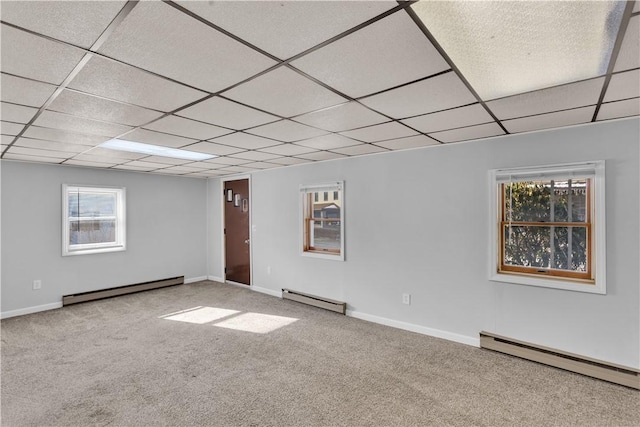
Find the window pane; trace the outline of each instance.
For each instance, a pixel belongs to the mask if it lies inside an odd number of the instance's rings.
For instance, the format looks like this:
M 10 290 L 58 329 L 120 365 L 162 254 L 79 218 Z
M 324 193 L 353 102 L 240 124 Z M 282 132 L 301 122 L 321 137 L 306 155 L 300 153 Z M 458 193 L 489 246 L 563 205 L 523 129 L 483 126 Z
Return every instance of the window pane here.
M 340 250 L 341 244 L 340 222 L 338 217 L 338 221 L 311 221 L 310 240 L 310 246 L 316 249 L 323 249 Z
M 553 195 L 554 215 L 553 221 L 560 222 L 586 222 L 586 179 L 580 180 L 554 181 Z
M 587 271 L 587 227 L 515 226 L 504 226 L 504 264 L 514 266 L 548 268 L 582 272 Z
M 116 212 L 116 194 L 112 193 L 97 193 L 78 192 L 74 193 L 69 193 L 69 217 L 96 217 L 115 216 Z
M 541 222 L 550 220 L 551 192 L 550 183 L 536 182 L 516 182 L 509 184 L 504 184 L 504 221 L 530 221 Z
M 84 244 L 107 243 L 111 242 L 115 244 L 116 238 L 116 221 L 112 219 L 107 220 L 86 220 L 82 221 L 74 220 L 70 220 L 69 241 L 69 245 Z

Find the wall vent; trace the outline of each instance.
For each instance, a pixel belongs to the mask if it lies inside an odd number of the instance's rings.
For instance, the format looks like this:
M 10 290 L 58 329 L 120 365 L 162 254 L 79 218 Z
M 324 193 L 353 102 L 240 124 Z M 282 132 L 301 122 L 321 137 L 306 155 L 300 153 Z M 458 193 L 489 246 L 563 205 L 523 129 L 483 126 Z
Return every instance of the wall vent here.
M 589 376 L 640 390 L 640 370 L 590 358 L 517 340 L 485 332 L 480 332 L 480 348 L 485 348 L 541 363 L 577 373 Z
M 346 314 L 346 302 L 342 302 L 329 299 L 308 294 L 287 289 L 282 289 L 282 298 L 291 300 L 314 306 L 343 314 Z
M 68 295 L 63 296 L 63 306 L 89 301 L 117 296 L 144 291 L 170 286 L 178 285 L 184 283 L 184 276 L 177 277 L 153 281 L 136 284 L 117 287 L 101 290 Z

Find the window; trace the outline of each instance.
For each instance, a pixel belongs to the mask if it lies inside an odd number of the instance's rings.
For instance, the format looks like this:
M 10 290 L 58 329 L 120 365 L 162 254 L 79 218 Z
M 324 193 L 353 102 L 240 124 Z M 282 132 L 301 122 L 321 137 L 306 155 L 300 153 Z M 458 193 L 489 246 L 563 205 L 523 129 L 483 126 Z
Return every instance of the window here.
M 302 252 L 305 255 L 331 259 L 344 260 L 344 197 L 343 182 L 334 182 L 336 183 L 306 186 L 301 186 Z M 334 195 L 334 200 L 327 202 L 330 190 Z M 318 202 L 320 192 L 323 193 L 322 202 Z
M 491 173 L 492 192 L 494 200 L 492 239 L 491 280 L 597 293 L 605 293 L 604 254 L 604 161 L 546 167 L 496 170 Z
M 117 188 L 83 187 L 79 186 L 63 185 L 63 256 L 125 250 L 125 188 Z

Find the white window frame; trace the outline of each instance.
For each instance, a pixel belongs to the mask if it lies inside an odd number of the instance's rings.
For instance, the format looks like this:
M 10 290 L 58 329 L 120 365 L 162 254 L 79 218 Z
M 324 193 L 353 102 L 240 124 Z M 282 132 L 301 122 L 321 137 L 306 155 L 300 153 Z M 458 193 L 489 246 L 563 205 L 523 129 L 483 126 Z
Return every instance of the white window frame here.
M 340 261 L 345 261 L 345 196 L 344 181 L 335 181 L 333 182 L 300 186 L 300 193 L 299 228 L 300 232 L 299 247 L 301 251 L 301 255 L 308 257 L 317 258 Z M 340 191 L 341 195 L 340 216 L 340 254 L 305 250 L 305 219 L 306 205 L 309 193 L 320 192 L 329 192 L 332 191 Z
M 62 205 L 63 209 L 62 218 L 62 256 L 68 256 L 90 254 L 109 252 L 122 251 L 126 251 L 126 223 L 125 210 L 126 190 L 124 187 L 103 187 L 63 184 L 62 189 Z M 116 227 L 116 241 L 112 242 L 85 244 L 77 244 L 73 245 L 69 244 L 70 230 L 69 205 L 69 195 L 78 191 L 82 192 L 97 193 L 107 193 L 116 195 L 116 213 L 115 217 Z
M 489 280 L 492 281 L 599 294 L 606 294 L 606 250 L 605 187 L 605 161 L 560 164 L 555 165 L 489 170 L 490 215 L 489 254 Z M 592 263 L 592 282 L 556 277 L 508 272 L 500 272 L 498 268 L 499 264 L 500 234 L 499 226 L 502 198 L 498 190 L 499 184 L 509 179 L 516 180 L 542 178 L 569 178 L 573 176 L 589 177 L 592 181 L 592 196 L 593 200 L 591 204 L 592 238 L 590 250 Z

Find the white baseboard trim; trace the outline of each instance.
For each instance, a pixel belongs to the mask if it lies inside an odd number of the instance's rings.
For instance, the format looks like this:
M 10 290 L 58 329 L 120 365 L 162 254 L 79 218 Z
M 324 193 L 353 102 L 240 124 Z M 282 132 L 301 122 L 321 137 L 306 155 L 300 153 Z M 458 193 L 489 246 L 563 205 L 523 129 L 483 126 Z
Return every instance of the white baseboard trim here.
M 200 276 L 202 277 L 197 277 L 186 279 L 184 281 L 185 284 L 193 283 L 196 282 L 208 280 L 206 279 L 209 277 L 205 276 Z
M 347 309 L 346 315 L 352 317 L 400 329 L 409 331 L 464 344 L 480 348 L 480 339 L 449 332 L 417 325 L 410 323 L 394 320 Z
M 251 289 L 254 291 L 272 296 L 280 298 L 282 298 L 282 292 L 266 288 L 260 287 L 253 285 L 255 286 L 251 286 Z
M 0 319 L 3 319 L 29 314 L 55 309 L 62 308 L 62 301 L 59 302 L 47 304 L 8 311 L 0 313 Z
M 208 277 L 207 275 L 207 280 L 214 281 L 216 282 L 223 283 L 225 282 L 223 278 L 221 277 L 220 277 L 209 275 Z

